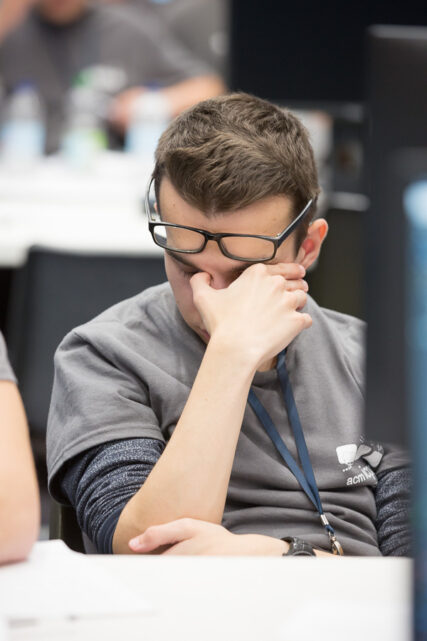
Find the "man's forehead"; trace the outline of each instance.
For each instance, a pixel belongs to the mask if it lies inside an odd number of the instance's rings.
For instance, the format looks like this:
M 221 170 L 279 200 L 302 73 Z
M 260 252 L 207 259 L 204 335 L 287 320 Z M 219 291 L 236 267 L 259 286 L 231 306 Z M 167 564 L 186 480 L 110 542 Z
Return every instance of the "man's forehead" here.
M 289 197 L 282 195 L 271 196 L 253 203 L 240 209 L 232 211 L 218 212 L 213 215 L 207 215 L 195 206 L 188 203 L 178 192 L 166 177 L 160 182 L 158 210 L 164 220 L 198 228 L 208 229 L 213 232 L 230 232 L 266 235 L 274 235 L 279 233 L 292 221 L 292 203 Z

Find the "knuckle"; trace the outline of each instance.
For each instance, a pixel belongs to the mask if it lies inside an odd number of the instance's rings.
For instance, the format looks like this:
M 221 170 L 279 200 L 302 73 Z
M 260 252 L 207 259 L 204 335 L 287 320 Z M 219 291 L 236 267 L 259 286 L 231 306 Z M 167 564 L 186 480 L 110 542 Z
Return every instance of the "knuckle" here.
M 194 527 L 194 520 L 188 517 L 184 517 L 186 518 L 181 519 L 181 525 L 183 529 L 184 532 L 188 535 L 193 531 Z
M 299 313 L 298 316 L 300 328 L 304 328 L 306 324 L 306 320 L 304 316 L 304 314 Z
M 308 313 L 300 313 L 298 314 L 299 318 L 299 322 L 302 329 L 311 326 L 312 322 L 312 320 Z
M 282 275 L 277 274 L 272 276 L 271 277 L 271 282 L 276 286 L 283 286 L 286 284 L 286 280 L 284 279 Z
M 286 290 L 286 283 L 282 277 L 280 276 L 275 276 L 273 281 L 272 282 L 272 287 L 273 293 L 282 295 Z
M 298 276 L 300 275 L 299 266 L 294 263 L 286 263 L 288 264 L 283 264 L 283 269 L 288 275 L 293 277 Z
M 288 292 L 288 297 L 289 303 L 292 307 L 296 307 L 298 304 L 299 300 L 298 291 L 296 290 L 292 290 Z
M 189 517 L 185 517 L 180 520 L 181 525 L 188 531 L 193 525 L 193 520 Z
M 293 280 L 288 280 L 284 282 L 286 282 L 286 286 L 289 291 L 294 291 L 300 288 L 300 286 L 298 282 Z
M 250 269 L 252 270 L 254 274 L 258 274 L 260 275 L 264 274 L 267 270 L 265 265 L 261 263 L 256 263 L 256 264 L 251 266 Z
M 290 307 L 295 309 L 303 307 L 306 303 L 307 299 L 307 293 L 299 289 L 287 290 L 289 305 Z

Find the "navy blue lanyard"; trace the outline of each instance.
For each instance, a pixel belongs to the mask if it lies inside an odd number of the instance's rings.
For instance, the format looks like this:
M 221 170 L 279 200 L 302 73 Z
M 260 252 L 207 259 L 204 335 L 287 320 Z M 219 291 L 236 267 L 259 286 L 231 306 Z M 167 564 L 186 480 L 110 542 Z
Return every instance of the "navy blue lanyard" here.
M 329 537 L 333 554 L 343 555 L 342 547 L 337 540 L 333 529 L 324 513 L 318 489 L 308 451 L 287 370 L 285 360 L 285 349 L 278 355 L 277 371 L 289 420 L 293 431 L 299 457 L 302 467 L 302 471 L 285 444 L 268 413 L 251 388 L 247 400 L 284 461 L 294 475 L 319 514 L 321 522 Z

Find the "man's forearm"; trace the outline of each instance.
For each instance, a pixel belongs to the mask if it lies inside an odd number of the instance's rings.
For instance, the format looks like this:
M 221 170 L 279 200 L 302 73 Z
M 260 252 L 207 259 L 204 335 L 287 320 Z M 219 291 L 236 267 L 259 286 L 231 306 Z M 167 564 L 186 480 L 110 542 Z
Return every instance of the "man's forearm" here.
M 221 522 L 231 470 L 248 394 L 256 366 L 243 355 L 211 339 L 183 413 L 165 450 L 144 484 L 125 507 L 119 519 L 113 539 L 113 549 L 115 553 L 129 553 L 128 541 L 152 525 L 160 524 L 186 517 L 217 523 Z

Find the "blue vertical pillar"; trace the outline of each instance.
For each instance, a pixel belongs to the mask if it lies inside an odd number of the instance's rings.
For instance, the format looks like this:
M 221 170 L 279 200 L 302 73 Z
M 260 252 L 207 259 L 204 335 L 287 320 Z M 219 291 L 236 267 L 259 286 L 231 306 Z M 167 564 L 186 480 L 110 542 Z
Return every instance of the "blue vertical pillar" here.
M 414 590 L 415 612 L 414 624 L 416 641 L 425 641 L 427 637 L 427 176 L 409 185 L 405 192 L 404 205 L 408 227 L 407 264 L 407 319 L 406 328 L 409 420 L 410 424 L 414 470 L 413 513 L 412 515 L 414 537 L 413 542 L 415 561 L 415 581 Z

